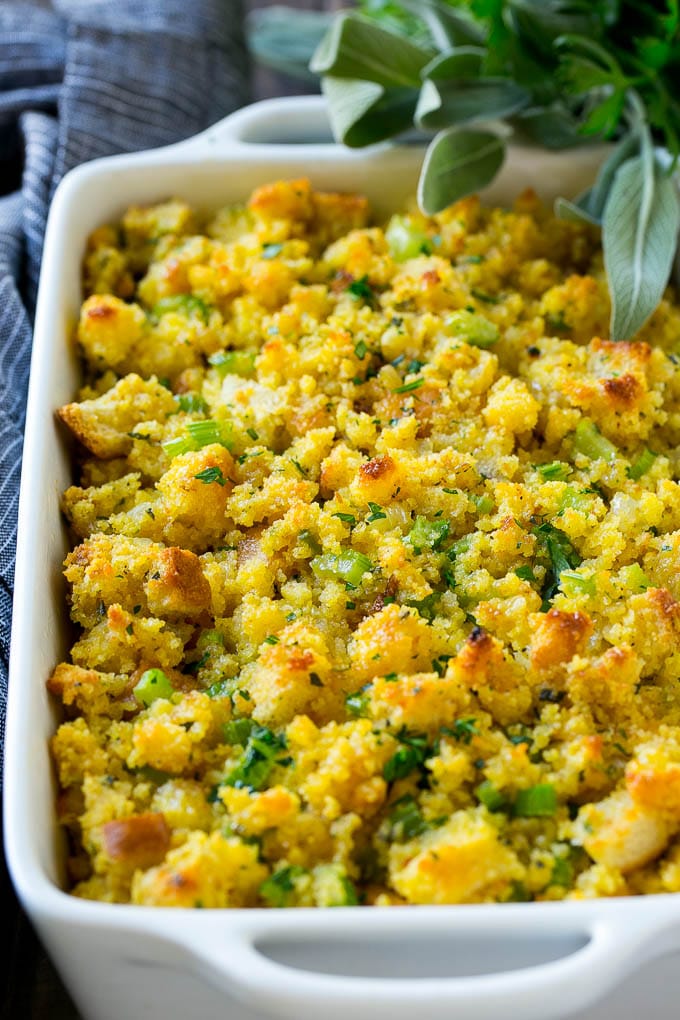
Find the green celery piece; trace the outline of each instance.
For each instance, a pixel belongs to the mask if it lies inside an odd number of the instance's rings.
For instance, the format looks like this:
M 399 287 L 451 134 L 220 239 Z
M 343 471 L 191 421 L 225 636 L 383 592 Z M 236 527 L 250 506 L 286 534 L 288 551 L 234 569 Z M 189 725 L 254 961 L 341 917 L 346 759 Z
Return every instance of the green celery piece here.
M 447 331 L 452 335 L 460 338 L 470 345 L 485 349 L 494 345 L 499 339 L 499 331 L 497 326 L 482 315 L 464 310 L 459 310 L 449 315 L 446 321 Z
M 168 699 L 174 694 L 174 689 L 167 675 L 160 668 L 151 668 L 144 672 L 133 689 L 134 695 L 146 708 L 158 699 Z
M 604 437 L 594 423 L 588 419 L 582 419 L 577 426 L 574 435 L 574 450 L 592 460 L 604 460 L 610 463 L 615 460 L 619 452 L 614 444 Z
M 423 254 L 429 254 L 433 248 L 429 237 L 422 228 L 412 223 L 406 216 L 394 215 L 391 219 L 385 232 L 385 236 L 391 256 L 397 262 L 403 262 Z
M 541 783 L 518 791 L 513 807 L 513 813 L 515 817 L 553 817 L 557 809 L 557 797 L 554 785 L 547 783 Z

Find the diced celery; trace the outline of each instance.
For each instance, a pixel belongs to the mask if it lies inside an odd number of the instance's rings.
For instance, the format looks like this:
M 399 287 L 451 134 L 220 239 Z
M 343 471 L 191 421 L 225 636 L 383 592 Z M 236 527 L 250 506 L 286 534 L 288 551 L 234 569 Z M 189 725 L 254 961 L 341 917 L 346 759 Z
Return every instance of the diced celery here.
M 657 457 L 657 455 L 647 447 L 634 462 L 630 466 L 627 471 L 628 477 L 633 480 L 638 480 L 651 469 Z
M 494 345 L 499 340 L 499 330 L 495 324 L 482 315 L 464 310 L 459 310 L 451 314 L 446 321 L 447 330 L 451 335 L 459 337 L 470 345 L 485 349 Z
M 596 592 L 596 586 L 594 578 L 585 576 L 576 570 L 563 570 L 560 574 L 560 589 L 569 597 L 577 597 L 580 595 L 595 596 Z
M 565 480 L 572 471 L 571 465 L 559 461 L 555 461 L 550 463 L 541 465 L 536 465 L 535 469 L 540 476 L 545 480 Z
M 429 521 L 425 516 L 418 516 L 413 527 L 407 536 L 407 540 L 417 554 L 424 548 L 437 549 L 449 534 L 449 522 L 444 520 Z
M 175 312 L 183 312 L 188 316 L 197 315 L 201 317 L 206 324 L 208 322 L 210 311 L 204 301 L 194 295 L 188 294 L 182 294 L 165 297 L 159 300 L 152 310 L 152 316 L 158 320 L 164 314 Z
M 169 699 L 175 691 L 166 674 L 161 669 L 153 668 L 145 671 L 133 689 L 134 696 L 147 708 L 157 699 Z
M 254 371 L 255 359 L 255 353 L 240 350 L 233 351 L 219 351 L 209 357 L 208 360 L 209 364 L 216 369 L 221 377 L 232 374 L 244 377 L 251 377 Z
M 171 458 L 189 452 L 195 452 L 208 445 L 216 443 L 230 449 L 232 445 L 231 437 L 232 427 L 230 422 L 206 419 L 202 420 L 189 422 L 185 427 L 185 434 L 167 441 L 162 444 L 165 453 Z
M 230 744 L 238 744 L 245 746 L 252 732 L 256 725 L 250 718 L 239 718 L 224 724 L 222 728 L 224 740 Z
M 513 807 L 513 814 L 517 817 L 552 817 L 557 809 L 557 797 L 554 785 L 547 783 L 541 783 L 518 791 Z
M 355 587 L 359 585 L 365 573 L 371 571 L 373 565 L 371 560 L 365 555 L 355 550 L 350 549 L 344 551 L 338 555 L 328 553 L 314 558 L 310 564 L 315 574 L 320 577 L 336 577 Z
M 587 514 L 591 513 L 593 498 L 593 494 L 589 492 L 579 491 L 569 485 L 564 491 L 561 497 L 558 509 L 558 514 L 567 509 L 573 509 L 580 513 Z
M 186 393 L 178 396 L 180 410 L 189 413 L 206 413 L 208 409 L 207 403 L 203 397 L 196 393 Z
M 594 423 L 588 419 L 582 419 L 577 426 L 574 435 L 574 450 L 592 460 L 604 460 L 609 463 L 615 460 L 618 455 L 618 451 L 615 445 L 605 438 Z
M 619 577 L 624 587 L 628 588 L 637 593 L 644 591 L 651 586 L 651 582 L 646 575 L 638 563 L 635 563 L 622 568 L 619 573 Z
M 408 217 L 394 214 L 388 225 L 385 234 L 390 254 L 395 261 L 402 262 L 424 253 L 429 254 L 432 249 L 432 244 L 428 236 L 423 229 L 410 221 Z
M 507 803 L 507 798 L 491 781 L 485 780 L 475 788 L 475 794 L 478 800 L 491 812 L 496 812 L 502 810 Z
M 357 893 L 353 883 L 347 875 L 344 866 L 337 864 L 325 864 L 316 866 L 313 870 L 313 883 L 315 900 L 318 907 L 326 907 L 354 906 L 359 902 Z
M 468 497 L 475 506 L 477 510 L 480 514 L 486 514 L 490 513 L 494 510 L 495 506 L 494 500 L 489 495 L 484 495 L 468 494 Z

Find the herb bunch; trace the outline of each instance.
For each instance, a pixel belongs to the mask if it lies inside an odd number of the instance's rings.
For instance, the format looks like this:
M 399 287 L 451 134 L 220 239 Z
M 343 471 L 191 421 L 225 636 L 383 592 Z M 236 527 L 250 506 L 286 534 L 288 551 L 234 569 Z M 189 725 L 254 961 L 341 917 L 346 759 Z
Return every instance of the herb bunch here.
M 601 225 L 605 263 L 612 303 L 611 337 L 625 341 L 638 331 L 658 305 L 669 278 L 676 249 L 680 212 L 674 176 L 680 149 L 680 98 L 673 83 L 680 79 L 680 0 L 386 0 L 362 0 L 362 9 L 333 16 L 329 23 L 316 19 L 310 39 L 316 44 L 308 68 L 321 79 L 335 137 L 348 146 L 361 147 L 408 133 L 430 138 L 420 177 L 417 201 L 428 215 L 489 184 L 502 165 L 509 137 L 555 150 L 606 140 L 614 144 L 592 187 L 573 201 L 558 199 L 557 215 Z M 295 11 L 269 16 L 286 22 L 289 37 L 296 24 Z M 296 36 L 297 60 L 304 50 L 304 34 Z M 255 44 L 255 52 L 266 60 L 268 47 Z M 277 31 L 269 20 L 269 49 Z

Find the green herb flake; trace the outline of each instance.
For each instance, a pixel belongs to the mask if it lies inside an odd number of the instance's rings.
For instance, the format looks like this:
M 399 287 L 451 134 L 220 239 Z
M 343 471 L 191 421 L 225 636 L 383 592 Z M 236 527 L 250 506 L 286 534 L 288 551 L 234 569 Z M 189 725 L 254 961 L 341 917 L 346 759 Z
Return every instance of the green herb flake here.
M 411 381 L 393 389 L 392 392 L 396 394 L 403 394 L 412 392 L 420 388 L 426 381 L 421 377 Z
M 368 351 L 368 348 L 365 341 L 361 340 L 355 344 L 354 348 L 354 352 L 357 357 L 361 360 L 365 357 Z
M 283 243 L 268 243 L 262 245 L 262 258 L 266 260 L 270 260 L 280 255 L 283 249 Z
M 225 485 L 226 481 L 220 468 L 216 466 L 212 466 L 207 468 L 195 475 L 195 479 L 199 480 L 205 484 L 217 483 L 221 486 Z
M 338 512 L 331 515 L 337 518 L 343 522 L 348 524 L 352 526 L 356 525 L 356 517 L 348 513 Z
M 368 505 L 370 513 L 366 518 L 366 522 L 370 524 L 375 521 L 388 518 L 382 507 L 374 502 L 369 501 Z
M 368 276 L 365 275 L 360 278 L 351 282 L 345 289 L 355 301 L 363 301 L 369 304 L 375 304 L 376 296 L 368 280 Z
M 250 733 L 245 751 L 238 763 L 226 778 L 225 784 L 237 788 L 245 788 L 256 791 L 261 789 L 265 786 L 275 762 L 277 755 L 286 748 L 285 738 L 274 734 L 271 730 L 266 727 L 255 725 Z

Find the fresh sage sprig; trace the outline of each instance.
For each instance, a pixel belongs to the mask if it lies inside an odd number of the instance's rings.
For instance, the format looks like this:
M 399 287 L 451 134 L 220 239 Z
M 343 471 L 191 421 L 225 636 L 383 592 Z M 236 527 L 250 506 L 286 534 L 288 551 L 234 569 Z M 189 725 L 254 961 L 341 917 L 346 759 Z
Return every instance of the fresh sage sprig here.
M 676 249 L 680 212 L 674 174 L 680 147 L 680 0 L 653 2 L 633 0 L 360 0 L 360 10 L 337 14 L 311 57 L 310 70 L 320 76 L 336 138 L 349 146 L 360 147 L 407 133 L 428 142 L 418 189 L 418 202 L 428 215 L 491 183 L 503 162 L 509 138 L 560 150 L 608 139 L 614 146 L 591 189 L 574 200 L 557 200 L 557 215 L 585 220 L 602 227 L 605 264 L 612 302 L 611 337 L 618 340 L 630 339 L 657 308 L 670 274 Z M 289 11 L 288 37 L 296 12 Z

